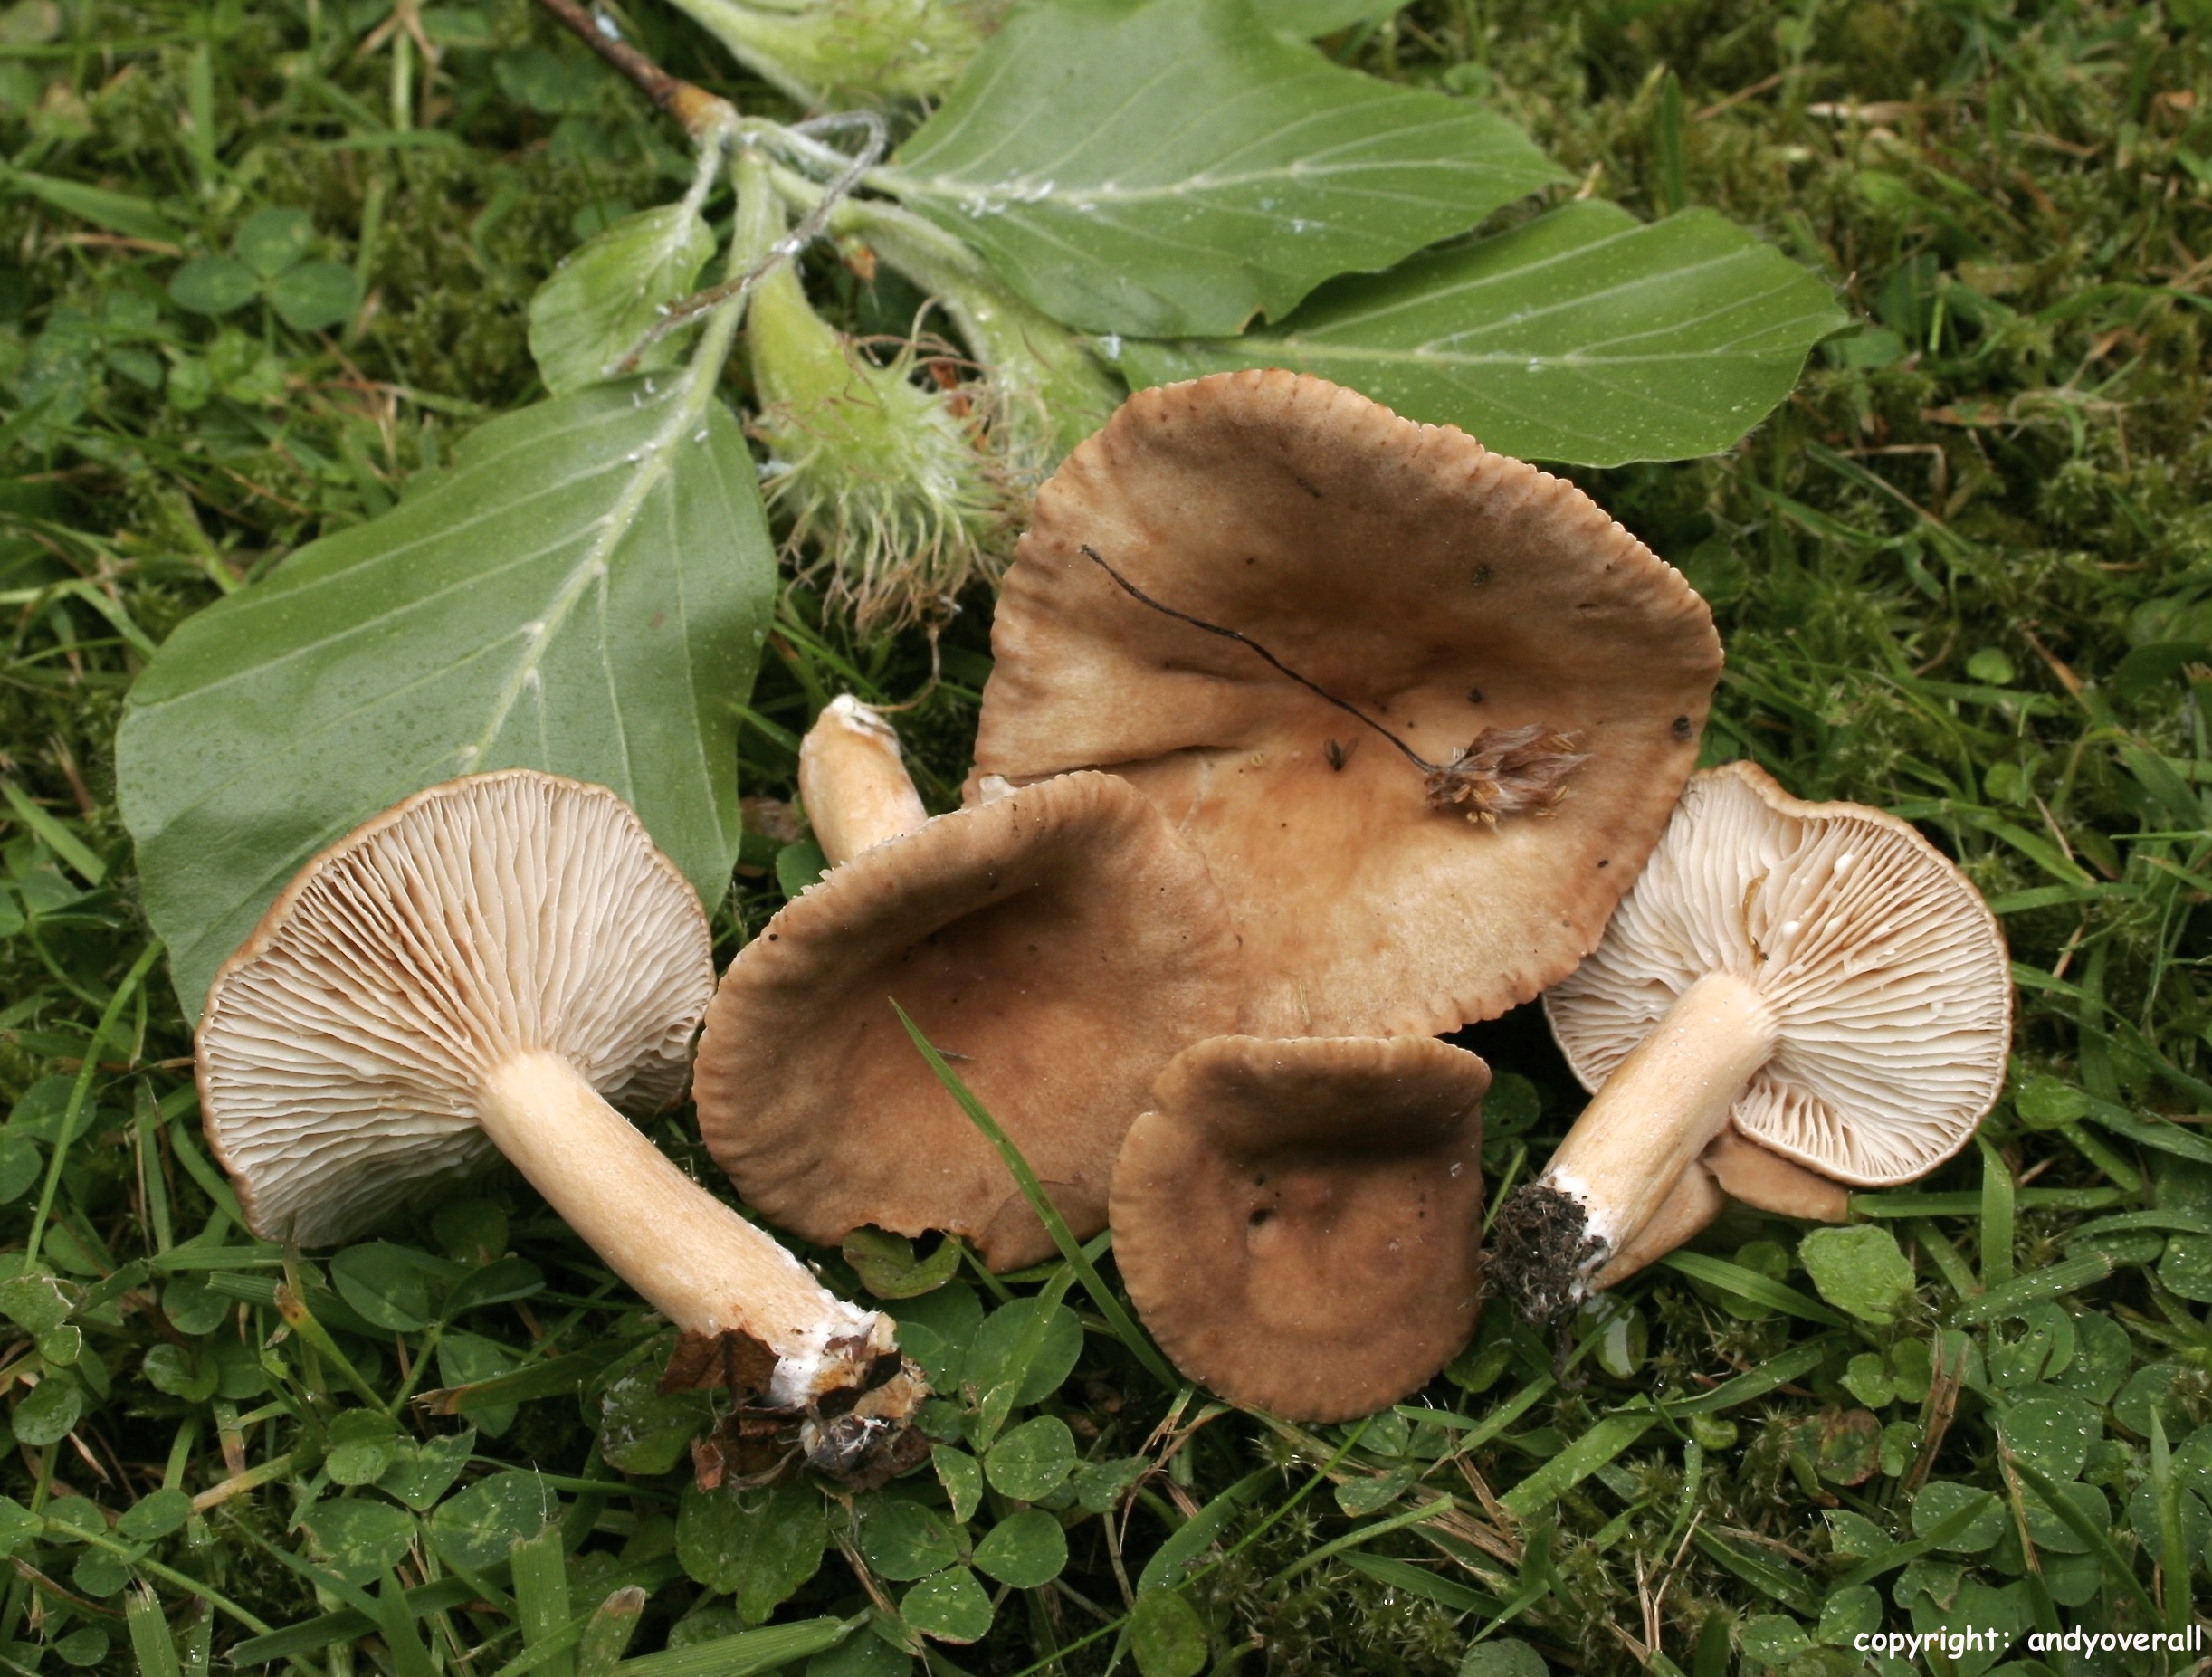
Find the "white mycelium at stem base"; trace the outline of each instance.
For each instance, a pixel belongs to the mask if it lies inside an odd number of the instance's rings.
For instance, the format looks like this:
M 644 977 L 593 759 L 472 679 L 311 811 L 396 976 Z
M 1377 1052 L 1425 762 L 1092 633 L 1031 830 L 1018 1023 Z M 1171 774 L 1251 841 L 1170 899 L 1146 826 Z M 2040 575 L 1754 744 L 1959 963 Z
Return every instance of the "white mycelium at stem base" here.
M 1843 1186 L 1887 1186 L 1917 1179 L 1962 1148 L 2002 1088 L 2010 1031 L 2011 987 L 2003 938 L 1969 880 L 1905 822 L 1862 805 L 1800 802 L 1750 764 L 1734 763 L 1695 775 L 1659 844 L 1593 954 L 1544 998 L 1554 1033 L 1578 1077 L 1597 1093 L 1540 1180 L 1514 1196 L 1498 1216 L 1496 1277 L 1529 1316 L 1552 1316 L 1692 1235 L 1721 1204 L 1709 1175 L 1738 1196 L 1790 1215 L 1840 1215 Z
M 799 774 L 800 799 L 825 861 L 834 866 L 881 843 L 918 831 L 929 817 L 904 765 L 896 732 L 879 714 L 846 693 L 827 705 L 801 743 Z
M 510 770 L 435 786 L 372 821 L 305 867 L 213 985 L 196 1043 L 200 1092 L 211 1142 L 235 1181 L 248 1224 L 262 1237 L 301 1245 L 336 1244 L 366 1232 L 436 1185 L 479 1167 L 496 1146 L 642 1296 L 687 1331 L 749 1334 L 777 1356 L 765 1402 L 784 1409 L 863 1382 L 893 1341 L 891 1321 L 832 1296 L 777 1242 L 688 1178 L 608 1103 L 609 1094 L 663 1105 L 683 1089 L 689 1045 L 713 986 L 710 933 L 696 895 L 612 793 L 539 773 Z
M 1774 1011 L 1752 986 L 1725 972 L 1699 978 L 1673 1005 L 1649 1036 L 1623 1062 L 1578 1120 L 1539 1181 L 1580 1202 L 1586 1217 L 1585 1236 L 1604 1241 L 1609 1253 L 1619 1253 L 1666 1200 L 1680 1177 L 1725 1126 L 1750 1078 L 1771 1057 L 1778 1033 Z

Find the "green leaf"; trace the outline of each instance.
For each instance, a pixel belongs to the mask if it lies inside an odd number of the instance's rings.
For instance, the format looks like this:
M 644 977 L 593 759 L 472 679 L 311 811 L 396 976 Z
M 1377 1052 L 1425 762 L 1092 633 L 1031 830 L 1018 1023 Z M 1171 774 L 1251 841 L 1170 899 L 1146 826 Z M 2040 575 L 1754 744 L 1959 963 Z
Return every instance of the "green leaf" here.
M 172 300 L 186 312 L 217 316 L 235 310 L 260 294 L 260 283 L 253 272 L 242 263 L 226 256 L 198 257 L 183 263 L 171 278 L 168 288 Z
M 2026 1398 L 2002 1412 L 1997 1427 L 2005 1447 L 2055 1481 L 2071 1480 L 2083 1469 L 2090 1447 L 2102 1436 L 2102 1417 L 2096 1406 L 2073 1396 L 2037 1396 Z
M 991 1600 L 973 1573 L 966 1566 L 957 1566 L 922 1579 L 908 1591 L 900 1603 L 900 1616 L 914 1630 L 935 1640 L 956 1644 L 977 1642 L 988 1632 L 994 1616 Z
M 64 1322 L 73 1306 L 72 1296 L 56 1278 L 43 1272 L 34 1272 L 0 1279 L 0 1314 L 33 1335 L 46 1333 Z
M 1458 1677 L 1549 1677 L 1549 1669 L 1532 1645 L 1520 1639 L 1501 1638 L 1470 1647 L 1458 1668 Z
M 373 1408 L 349 1409 L 332 1419 L 328 1429 L 325 1467 L 334 1483 L 348 1487 L 377 1483 L 396 1460 L 399 1431 L 392 1418 Z
M 946 1492 L 955 1523 L 963 1525 L 972 1518 L 980 1505 L 985 1486 L 981 1465 L 967 1452 L 941 1444 L 931 1448 L 931 1460 L 937 1477 Z
M 976 1568 L 999 1582 L 1020 1588 L 1038 1588 L 1058 1576 L 1066 1565 L 1069 1553 L 1064 1531 L 1057 1519 L 1043 1510 L 1030 1510 L 1014 1514 L 996 1526 L 977 1547 L 973 1558 Z
M 368 1583 L 406 1554 L 415 1536 L 416 1521 L 407 1511 L 378 1500 L 351 1497 L 317 1504 L 300 1518 L 317 1554 L 348 1583 Z
M 1014 1363 L 1027 1331 L 1045 1301 L 1022 1297 L 994 1310 L 977 1330 L 968 1349 L 962 1378 L 984 1394 L 1015 1376 Z M 1036 1404 L 1057 1389 L 1072 1371 L 1082 1351 L 1082 1333 L 1080 1319 L 1066 1307 L 1054 1304 L 1041 1342 L 1022 1377 L 1014 1399 L 1017 1405 Z
M 236 1306 L 237 1300 L 214 1291 L 205 1282 L 187 1276 L 170 1282 L 161 1292 L 162 1310 L 177 1331 L 189 1335 L 202 1335 L 211 1332 L 226 1320 Z
M 1974 1510 L 1964 1527 L 1937 1544 L 1938 1548 L 1955 1553 L 1978 1553 L 1994 1547 L 2005 1532 L 2004 1509 L 1998 1499 L 1988 1491 L 1955 1482 L 1931 1480 L 1913 1499 L 1910 1511 L 1914 1536 L 1925 1538 L 1962 1510 Z
M 774 868 L 779 888 L 787 897 L 796 897 L 821 879 L 827 870 L 826 859 L 818 843 L 809 837 L 780 846 L 776 857 Z
M 528 1298 L 544 1290 L 545 1281 L 542 1272 L 533 1263 L 517 1256 L 494 1260 L 461 1280 L 445 1300 L 440 1314 L 449 1321 L 469 1310 Z
M 712 1406 L 708 1393 L 694 1390 L 662 1395 L 656 1373 L 634 1368 L 613 1383 L 602 1396 L 599 1436 L 602 1453 L 608 1465 L 623 1472 L 649 1476 L 666 1472 L 683 1458 L 692 1438 L 711 1419 Z
M 272 280 L 266 293 L 271 306 L 288 326 L 303 332 L 318 331 L 341 325 L 352 316 L 360 300 L 359 281 L 352 270 L 341 263 L 318 260 L 294 266 Z
M 1257 311 L 1279 319 L 1321 281 L 1346 271 L 1380 269 L 1563 176 L 1514 126 L 1479 106 L 1344 71 L 1314 49 L 1271 30 L 1247 0 L 1060 0 L 1016 10 L 882 178 L 906 204 L 977 246 L 1026 300 L 1065 323 L 1105 333 L 1220 336 L 1236 332 Z
M 897 1582 L 913 1581 L 940 1571 L 958 1559 L 959 1544 L 943 1519 L 934 1510 L 895 1492 L 878 1492 L 858 1501 L 858 1546 L 868 1565 L 881 1577 Z
M 1077 1463 L 1073 1434 L 1065 1422 L 1055 1416 L 1038 1416 L 1012 1429 L 990 1447 L 983 1465 L 991 1484 L 1004 1494 L 1022 1501 L 1037 1501 L 1052 1494 L 1064 1483 Z
M 1611 204 L 1570 204 L 1492 239 L 1415 259 L 1385 276 L 1336 281 L 1281 325 L 1232 338 L 1123 344 L 1118 363 L 1137 386 L 1241 367 L 1279 367 L 1313 373 L 1360 390 L 1410 419 L 1458 425 L 1496 450 L 1521 457 L 1599 465 L 1700 455 L 1728 448 L 1789 393 L 1811 346 L 1846 320 L 1819 278 L 1711 211 L 1694 210 L 1647 225 Z
M 134 1504 L 119 1518 L 115 1529 L 119 1536 L 134 1543 L 151 1543 L 182 1528 L 192 1514 L 191 1498 L 183 1491 L 167 1487 L 157 1489 Z
M 213 1358 L 201 1351 L 171 1343 L 160 1343 L 148 1350 L 140 1368 L 147 1382 L 156 1389 L 194 1404 L 204 1403 L 215 1395 L 221 1377 Z
M 539 289 L 529 305 L 529 346 L 547 387 L 558 396 L 602 381 L 606 367 L 656 323 L 666 305 L 690 293 L 715 246 L 714 238 L 688 202 L 652 209 L 617 222 L 584 243 Z M 667 364 L 675 351 L 673 338 L 657 345 L 640 367 L 645 370 Z
M 1800 1242 L 1797 1253 L 1822 1299 L 1860 1320 L 1877 1326 L 1888 1325 L 1914 1290 L 1914 1272 L 1892 1234 L 1878 1224 L 1815 1230 Z
M 513 1542 L 536 1534 L 561 1515 L 560 1501 L 537 1472 L 510 1469 L 491 1475 L 440 1504 L 429 1520 L 430 1538 L 439 1555 L 452 1566 L 480 1571 L 507 1559 Z
M 795 1481 L 767 1488 L 701 1492 L 694 1484 L 685 1486 L 677 1520 L 677 1556 L 688 1575 L 709 1588 L 733 1595 L 740 1615 L 748 1625 L 761 1623 L 806 1583 L 820 1567 L 828 1535 L 820 1494 L 806 1482 Z
M 348 1247 L 334 1254 L 329 1263 L 332 1284 L 341 1299 L 374 1326 L 399 1332 L 415 1332 L 426 1327 L 434 1313 L 431 1301 L 433 1286 L 442 1292 L 457 1273 L 458 1266 L 417 1249 L 380 1240 Z
M 80 1668 L 90 1668 L 100 1664 L 108 1654 L 112 1640 L 105 1629 L 85 1626 L 70 1632 L 54 1642 L 52 1650 L 67 1664 Z
M 16 1405 L 10 1420 L 16 1441 L 37 1448 L 57 1443 L 71 1433 L 85 1411 L 84 1392 L 73 1377 L 60 1370 L 49 1370 L 40 1384 Z
M 0 1133 L 0 1205 L 12 1203 L 41 1179 L 43 1168 L 43 1160 L 35 1141 L 28 1136 L 12 1130 Z
M 0 1496 L 0 1557 L 10 1555 L 43 1529 L 43 1521 L 12 1498 Z
M 254 213 L 242 224 L 233 242 L 234 254 L 260 278 L 272 279 L 301 260 L 314 241 L 312 217 L 297 208 L 264 208 Z
M 1155 1589 L 1139 1593 L 1130 1618 L 1130 1646 L 1142 1677 L 1193 1677 L 1204 1668 L 1208 1650 L 1205 1626 L 1197 1613 L 1180 1594 L 1171 1589 Z
M 916 1260 L 911 1239 L 864 1224 L 845 1234 L 841 1252 L 869 1291 L 879 1299 L 892 1300 L 917 1296 L 936 1290 L 958 1272 L 962 1249 L 958 1240 L 947 1238 L 925 1259 Z
M 211 976 L 297 868 L 319 850 L 415 790 L 465 773 L 526 765 L 608 786 L 630 803 L 702 897 L 720 900 L 739 846 L 734 705 L 748 693 L 774 588 L 774 562 L 748 453 L 730 414 L 678 378 L 650 396 L 636 382 L 600 387 L 494 420 L 466 439 L 450 475 L 380 519 L 305 548 L 266 581 L 222 600 L 180 627 L 138 681 L 118 740 L 119 804 L 138 843 L 147 911 L 169 949 L 178 994 L 195 1016 Z
M 459 1434 L 432 1437 L 417 1443 L 403 1438 L 394 1444 L 390 1463 L 376 1482 L 379 1489 L 420 1512 L 435 1505 L 462 1472 L 474 1451 L 477 1434 L 472 1427 Z

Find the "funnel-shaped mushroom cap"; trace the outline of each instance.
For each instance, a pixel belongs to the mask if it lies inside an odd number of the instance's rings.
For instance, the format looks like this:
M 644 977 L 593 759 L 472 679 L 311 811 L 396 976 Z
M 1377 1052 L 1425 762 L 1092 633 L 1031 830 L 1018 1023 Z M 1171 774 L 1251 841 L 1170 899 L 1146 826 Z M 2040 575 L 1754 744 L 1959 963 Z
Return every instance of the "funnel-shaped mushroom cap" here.
M 358 829 L 306 866 L 214 980 L 198 1034 L 199 1085 L 208 1139 L 235 1183 L 251 1227 L 264 1238 L 310 1246 L 339 1243 L 371 1228 L 433 1183 L 482 1165 L 496 1151 L 476 1120 L 482 1075 L 516 1053 L 548 1049 L 567 1060 L 601 1095 L 659 1106 L 682 1091 L 687 1049 L 713 985 L 710 931 L 696 894 L 613 792 L 531 771 L 508 771 L 460 779 L 423 792 Z
M 1432 1033 L 1500 1013 L 1557 980 L 1588 951 L 1660 831 L 1690 769 L 1721 657 L 1707 608 L 1683 579 L 1570 484 L 1485 449 L 1456 429 L 1419 425 L 1326 380 L 1270 371 L 1222 375 L 1139 393 L 1043 487 L 998 605 L 976 756 L 977 772 L 1020 781 L 1082 767 L 1108 768 L 1138 783 L 1206 854 L 1244 940 L 1249 987 L 1242 1028 L 1272 1035 Z M 1084 553 L 1086 547 L 1161 605 L 1250 637 L 1290 670 L 1372 718 L 1434 765 L 1472 746 L 1502 758 L 1473 805 L 1433 805 L 1421 771 L 1386 739 L 1238 643 L 1145 606 Z
M 1308 1422 L 1334 1421 L 1370 1413 L 1425 1385 L 1467 1339 L 1480 1302 L 1481 1104 L 1491 1073 L 1478 1056 L 1428 1037 L 1273 1040 L 1227 1035 L 1192 1045 L 1159 1075 L 1152 1109 L 1135 1120 L 1114 1169 L 1111 1206 L 1117 1262 L 1145 1322 L 1180 1370 L 1230 1400 Z
M 785 907 L 729 967 L 709 1009 L 696 1068 L 696 1097 L 702 1137 L 748 1202 L 779 1226 L 826 1244 L 864 1224 L 911 1235 L 939 1228 L 968 1237 L 995 1269 L 1049 1257 L 1055 1247 L 1003 1162 L 920 1057 L 891 1008 L 895 999 L 1004 1127 L 1080 1238 L 1103 1226 L 1113 1155 L 1158 1070 L 1180 1047 L 1234 1022 L 1238 978 L 1235 941 L 1204 862 L 1126 782 L 1083 773 L 1044 782 L 862 852 Z
M 1709 973 L 1729 973 L 1758 992 L 1775 1019 L 1778 1044 L 1731 1109 L 1734 1127 L 1761 1146 L 1837 1181 L 1870 1188 L 1913 1180 L 1960 1150 L 2001 1091 L 2010 1035 L 2012 993 L 2006 947 L 1994 918 L 1961 872 L 1906 823 L 1867 806 L 1794 799 L 1757 767 L 1739 761 L 1694 776 L 1667 832 L 1595 954 L 1545 997 L 1554 1034 L 1583 1085 L 1597 1090 L 1689 986 Z

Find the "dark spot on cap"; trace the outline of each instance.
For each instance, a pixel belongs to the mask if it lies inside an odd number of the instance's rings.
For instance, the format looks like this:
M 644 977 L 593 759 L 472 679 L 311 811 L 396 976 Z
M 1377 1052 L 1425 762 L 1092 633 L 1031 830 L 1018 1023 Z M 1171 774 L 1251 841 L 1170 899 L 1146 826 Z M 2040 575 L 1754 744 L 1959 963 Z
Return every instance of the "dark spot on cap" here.
M 1672 725 L 1673 731 L 1677 738 L 1686 740 L 1692 737 L 1693 730 L 1690 719 L 1685 716 L 1677 716 Z
M 1597 865 L 1602 870 L 1609 865 L 1609 859 L 1601 859 Z
M 1482 691 L 1479 687 L 1471 687 L 1468 691 L 1467 697 L 1470 703 L 1480 704 L 1483 702 L 1483 696 Z
M 1471 586 L 1479 588 L 1484 586 L 1491 581 L 1492 574 L 1491 566 L 1487 563 L 1482 563 L 1475 566 L 1471 575 Z

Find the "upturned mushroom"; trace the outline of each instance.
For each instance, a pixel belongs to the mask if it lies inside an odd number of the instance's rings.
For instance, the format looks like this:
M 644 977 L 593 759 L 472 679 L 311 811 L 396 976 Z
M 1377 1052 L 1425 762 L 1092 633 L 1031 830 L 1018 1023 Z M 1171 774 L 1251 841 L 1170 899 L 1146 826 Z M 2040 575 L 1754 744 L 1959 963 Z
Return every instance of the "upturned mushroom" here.
M 708 1011 L 694 1077 L 701 1134 L 746 1200 L 780 1227 L 825 1243 L 866 1224 L 910 1236 L 940 1229 L 968 1238 L 994 1269 L 1017 1267 L 1052 1255 L 1054 1244 L 1002 1160 L 917 1054 L 891 1005 L 901 1005 L 1010 1135 L 1079 1238 L 1104 1227 L 1112 1158 L 1161 1065 L 1188 1043 L 1234 1024 L 1238 981 L 1236 941 L 1204 861 L 1129 784 L 1101 774 L 1064 775 L 977 806 L 929 819 L 913 792 L 892 729 L 867 709 L 845 698 L 826 708 L 801 750 L 801 798 L 831 870 L 778 913 L 729 966 Z
M 663 1106 L 683 1091 L 688 1048 L 713 985 L 709 929 L 697 896 L 612 792 L 521 769 L 434 786 L 373 819 L 306 865 L 215 977 L 196 1038 L 197 1077 L 206 1130 L 256 1234 L 310 1247 L 353 1239 L 435 1187 L 504 1155 L 612 1268 L 685 1334 L 675 1361 L 722 1370 L 739 1401 L 805 1415 L 802 1442 L 817 1466 L 850 1472 L 891 1447 L 924 1392 L 918 1372 L 897 1355 L 891 1319 L 837 1299 L 779 1243 L 685 1176 L 608 1102 Z
M 996 610 L 975 771 L 1019 784 L 1075 768 L 1104 768 L 1138 785 L 1208 860 L 1243 942 L 1248 978 L 1239 1029 L 1267 1035 L 1432 1034 L 1498 1014 L 1557 981 L 1595 946 L 1616 900 L 1635 875 L 1691 771 L 1721 657 L 1708 610 L 1683 579 L 1571 484 L 1487 450 L 1456 429 L 1413 424 L 1353 391 L 1308 376 L 1272 371 L 1221 375 L 1138 393 L 1043 486 Z
M 1466 1341 L 1480 1301 L 1481 1102 L 1491 1078 L 1479 1057 L 1430 1037 L 1273 1040 L 1224 1035 L 1187 1047 L 1159 1074 L 1150 1109 L 1132 1124 L 1113 1172 L 1111 1209 L 1117 1262 L 1143 1320 L 1181 1372 L 1232 1401 L 1311 1423 L 1369 1414 L 1424 1386 Z
M 1596 953 L 1544 998 L 1555 1035 L 1578 1078 L 1596 1094 L 1538 1180 L 1516 1193 L 1497 1216 L 1494 1268 L 1501 1284 L 1531 1320 L 1554 1316 L 1689 1239 L 1718 1214 L 1725 1194 L 1784 1215 L 1840 1221 L 1847 1213 L 1846 1186 L 1886 1187 L 1921 1177 L 1963 1148 L 2003 1087 L 2013 996 L 2005 943 L 1994 919 L 1966 876 L 1909 824 L 1875 808 L 1794 799 L 1757 767 L 1740 761 L 1700 773 Z

